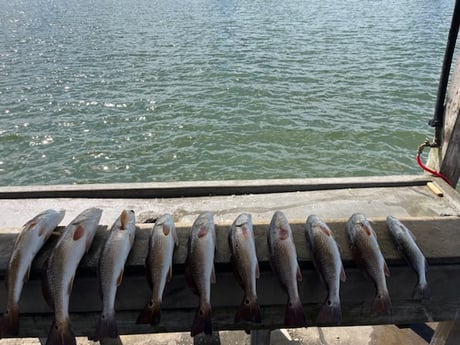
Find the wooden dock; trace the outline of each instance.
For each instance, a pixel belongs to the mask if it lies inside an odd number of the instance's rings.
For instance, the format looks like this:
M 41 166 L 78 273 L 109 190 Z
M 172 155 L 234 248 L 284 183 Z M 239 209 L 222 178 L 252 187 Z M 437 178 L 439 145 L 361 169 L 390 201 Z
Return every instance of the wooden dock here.
M 16 236 L 22 224 L 45 208 L 64 208 L 67 213 L 61 225 L 65 225 L 84 209 L 94 206 L 104 209 L 100 226 L 91 249 L 81 262 L 72 291 L 70 307 L 72 326 L 77 336 L 88 336 L 94 332 L 96 320 L 101 308 L 96 270 L 100 250 L 107 231 L 123 208 L 136 210 L 138 225 L 135 244 L 128 260 L 122 285 L 119 287 L 116 305 L 120 334 L 137 334 L 163 332 L 189 331 L 199 301 L 186 284 L 184 276 L 184 263 L 187 239 L 191 224 L 198 214 L 204 211 L 214 211 L 217 235 L 216 268 L 216 284 L 212 286 L 213 323 L 215 330 L 254 329 L 274 329 L 283 327 L 284 310 L 287 298 L 270 270 L 267 260 L 266 236 L 268 225 L 275 210 L 282 210 L 287 214 L 293 229 L 303 280 L 298 287 L 309 325 L 315 325 L 317 313 L 327 294 L 313 266 L 305 235 L 304 223 L 307 215 L 316 214 L 327 220 L 340 245 L 347 278 L 341 289 L 343 325 L 409 324 L 422 322 L 456 320 L 460 304 L 460 195 L 441 179 L 425 175 L 359 178 L 246 181 L 192 182 L 122 185 L 11 187 L 0 188 L 0 205 L 3 211 L 0 220 L 0 280 L 4 280 L 8 260 Z M 164 213 L 173 213 L 181 243 L 174 256 L 173 280 L 166 286 L 161 325 L 154 328 L 148 325 L 136 325 L 135 320 L 149 297 L 150 291 L 145 277 L 144 262 L 147 252 L 147 238 L 152 225 L 150 221 Z M 227 238 L 231 223 L 240 212 L 250 212 L 253 217 L 261 276 L 258 282 L 258 292 L 263 320 L 261 324 L 237 325 L 233 323 L 233 317 L 244 295 L 231 271 Z M 373 222 L 383 252 L 392 274 L 387 280 L 393 307 L 390 316 L 370 317 L 368 311 L 375 292 L 372 282 L 359 271 L 352 260 L 345 234 L 345 221 L 354 212 L 364 212 Z M 46 337 L 54 315 L 41 295 L 41 267 L 57 238 L 51 238 L 33 263 L 30 281 L 25 285 L 20 305 L 20 337 Z M 400 218 L 415 234 L 419 245 L 429 261 L 428 280 L 432 298 L 427 301 L 414 300 L 411 295 L 417 279 L 415 274 L 401 257 L 390 240 L 384 221 L 389 214 Z M 4 284 L 0 284 L 0 311 L 5 309 L 6 295 Z M 430 182 L 440 189 L 442 196 L 427 187 Z

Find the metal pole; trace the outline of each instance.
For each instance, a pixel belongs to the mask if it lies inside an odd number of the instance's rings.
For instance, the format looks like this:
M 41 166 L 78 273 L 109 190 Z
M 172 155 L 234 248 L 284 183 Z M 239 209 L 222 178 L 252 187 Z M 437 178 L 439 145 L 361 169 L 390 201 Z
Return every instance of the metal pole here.
M 456 0 L 447 42 L 443 63 L 439 85 L 438 87 L 437 98 L 433 119 L 429 121 L 429 125 L 438 129 L 442 128 L 444 120 L 444 106 L 448 83 L 451 66 L 460 24 L 460 0 Z M 440 131 L 437 130 L 435 136 L 435 143 L 440 145 Z

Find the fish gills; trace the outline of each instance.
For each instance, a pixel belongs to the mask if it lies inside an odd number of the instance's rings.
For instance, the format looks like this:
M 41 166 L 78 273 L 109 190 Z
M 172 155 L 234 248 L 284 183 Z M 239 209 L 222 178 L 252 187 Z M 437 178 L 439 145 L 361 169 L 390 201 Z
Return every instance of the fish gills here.
M 200 215 L 193 223 L 188 243 L 188 255 L 187 255 L 185 271 L 188 283 L 193 292 L 198 295 L 200 300 L 198 309 L 195 315 L 191 331 L 191 336 L 203 333 L 210 335 L 212 334 L 212 326 L 210 297 L 211 283 L 215 283 L 214 260 L 216 235 L 213 217 L 213 213 L 207 212 Z
M 69 307 L 69 300 L 77 267 L 83 256 L 89 249 L 96 233 L 97 227 L 103 210 L 96 208 L 89 208 L 76 217 L 64 230 L 44 266 L 45 276 L 42 281 L 44 296 L 46 300 L 54 310 L 55 316 L 53 323 L 48 334 L 46 345 L 71 345 L 76 344 L 75 337 L 71 329 L 68 307 Z
M 342 263 L 339 249 L 332 232 L 325 222 L 315 215 L 312 215 L 307 218 L 306 225 L 306 232 L 313 258 L 313 262 L 328 290 L 328 294 L 326 299 L 320 310 L 319 314 L 317 318 L 317 323 L 341 324 L 341 308 L 339 292 L 340 288 L 340 281 L 345 281 L 346 278 Z
M 291 327 L 305 326 L 306 320 L 302 304 L 298 292 L 297 281 L 301 281 L 302 277 L 297 260 L 296 248 L 294 243 L 290 226 L 284 213 L 280 211 L 276 211 L 273 216 L 270 225 L 268 233 L 268 244 L 270 264 L 281 285 L 288 295 L 288 301 L 285 314 L 284 326 Z
M 152 288 L 152 293 L 151 300 L 147 303 L 137 319 L 137 324 L 150 324 L 154 326 L 160 323 L 161 317 L 161 308 L 162 298 L 166 282 L 169 282 L 172 276 L 172 269 L 174 249 L 179 244 L 174 222 L 171 214 L 165 214 L 157 220 L 151 232 L 149 240 L 149 248 L 148 255 L 146 259 L 147 276 L 149 284 Z
M 387 226 L 392 239 L 398 250 L 416 273 L 418 277 L 418 281 L 414 289 L 413 298 L 428 299 L 430 298 L 430 293 L 427 282 L 426 275 L 428 265 L 425 257 L 419 247 L 417 246 L 415 237 L 410 230 L 395 217 L 389 215 L 386 220 Z
M 28 281 L 32 262 L 38 252 L 58 225 L 62 220 L 65 214 L 64 210 L 57 211 L 50 209 L 39 214 L 23 225 L 22 229 L 15 242 L 13 251 L 10 258 L 7 274 L 7 305 L 5 313 L 0 318 L 0 337 L 7 335 L 17 335 L 19 331 L 19 301 L 24 283 Z
M 118 286 L 121 284 L 125 264 L 134 242 L 136 229 L 135 220 L 135 212 L 131 210 L 123 210 L 121 214 L 114 223 L 106 239 L 99 261 L 99 280 L 102 299 L 103 309 L 99 319 L 96 325 L 96 331 L 94 335 L 88 339 L 97 341 L 105 338 L 114 338 L 118 337 L 118 329 L 115 316 L 115 299 Z
M 347 223 L 347 231 L 353 256 L 358 265 L 364 268 L 374 283 L 376 288 L 376 296 L 372 305 L 370 315 L 386 315 L 391 314 L 391 302 L 386 282 L 385 276 L 389 276 L 390 273 L 378 244 L 376 235 L 367 218 L 363 214 L 357 213 L 351 216 Z
M 242 302 L 235 316 L 234 321 L 237 322 L 246 321 L 260 323 L 261 319 L 260 307 L 257 300 L 256 281 L 259 277 L 259 268 L 256 253 L 255 243 L 251 215 L 247 214 L 241 214 L 235 220 L 232 225 L 229 235 L 229 242 L 231 253 L 231 260 L 235 276 L 243 289 L 245 294 Z

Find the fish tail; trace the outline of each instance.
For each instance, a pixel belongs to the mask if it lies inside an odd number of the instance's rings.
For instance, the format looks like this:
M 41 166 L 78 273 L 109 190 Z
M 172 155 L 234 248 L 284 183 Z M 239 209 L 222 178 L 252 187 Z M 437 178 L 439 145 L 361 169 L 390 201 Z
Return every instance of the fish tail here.
M 391 314 L 391 302 L 389 294 L 387 290 L 386 290 L 382 292 L 378 292 L 376 297 L 375 298 L 371 308 L 370 314 L 373 315 L 387 315 Z
M 137 319 L 136 323 L 139 324 L 150 324 L 154 326 L 160 323 L 161 315 L 161 307 L 160 303 L 153 303 L 149 302 L 140 313 Z
M 212 328 L 211 309 L 211 305 L 207 304 L 203 306 L 200 306 L 195 315 L 191 331 L 191 335 L 192 337 L 203 332 L 208 335 L 212 335 Z
M 288 327 L 305 326 L 306 324 L 306 320 L 302 304 L 299 298 L 297 298 L 297 299 L 293 301 L 289 301 L 286 308 L 285 316 L 284 325 Z
M 332 301 L 329 297 L 322 306 L 317 317 L 317 324 L 331 324 L 340 325 L 342 317 L 341 309 L 340 300 L 336 301 Z
M 46 345 L 76 345 L 76 341 L 75 336 L 70 326 L 70 322 L 67 318 L 64 322 L 59 322 L 59 323 L 54 320 L 50 330 L 48 334 Z
M 110 315 L 101 315 L 98 321 L 96 326 L 96 330 L 94 336 L 87 338 L 94 341 L 98 341 L 105 338 L 117 338 L 119 334 L 118 333 L 118 329 L 114 313 Z
M 240 306 L 239 309 L 235 315 L 234 322 L 236 323 L 242 321 L 249 321 L 259 323 L 261 322 L 261 314 L 259 305 L 256 299 L 251 300 L 246 297 L 244 297 L 243 301 Z
M 420 282 L 415 286 L 412 297 L 416 299 L 426 299 L 424 300 L 430 299 L 431 295 L 430 289 L 429 289 L 427 284 L 425 283 L 420 283 Z
M 0 317 L 0 338 L 5 336 L 6 335 L 18 335 L 19 331 L 19 309 L 18 305 L 13 306 L 15 307 L 8 307 L 7 311 L 1 316 Z

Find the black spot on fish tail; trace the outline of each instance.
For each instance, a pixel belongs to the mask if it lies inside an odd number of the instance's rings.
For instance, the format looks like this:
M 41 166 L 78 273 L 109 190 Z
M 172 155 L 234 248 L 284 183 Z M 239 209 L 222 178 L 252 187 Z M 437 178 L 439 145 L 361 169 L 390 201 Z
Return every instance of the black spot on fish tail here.
M 19 331 L 19 306 L 17 305 L 13 307 L 9 307 L 6 311 L 0 318 L 0 339 L 7 335 L 12 336 L 18 335 Z
M 46 345 L 76 345 L 76 341 L 75 336 L 70 326 L 70 322 L 68 319 L 63 322 L 58 323 L 54 320 L 52 325 L 48 334 Z
M 136 322 L 138 324 L 150 324 L 150 325 L 154 326 L 160 323 L 161 317 L 161 307 L 160 303 L 155 303 L 151 300 L 150 302 L 146 304 L 144 308 L 139 315 Z
M 239 309 L 235 315 L 234 321 L 235 323 L 243 321 L 250 322 L 261 323 L 261 315 L 260 308 L 258 304 L 257 300 L 250 300 L 245 296 L 239 308 Z
M 108 315 L 101 314 L 96 326 L 96 330 L 94 336 L 87 338 L 94 341 L 99 341 L 105 338 L 117 338 L 119 334 L 117 325 L 115 315 L 111 315 L 107 316 Z
M 191 331 L 191 335 L 192 337 L 198 334 L 203 333 L 210 335 L 212 334 L 212 328 L 211 309 L 210 305 L 206 305 L 208 306 L 200 306 L 195 315 Z
M 299 299 L 298 299 L 294 301 L 289 301 L 286 308 L 285 315 L 284 325 L 287 327 L 293 327 L 306 326 L 306 318 L 304 312 L 303 307 Z

